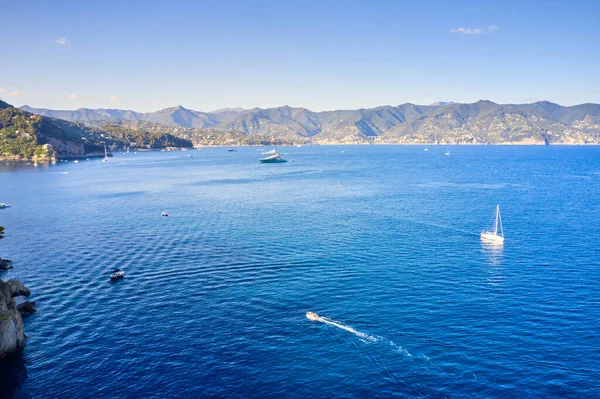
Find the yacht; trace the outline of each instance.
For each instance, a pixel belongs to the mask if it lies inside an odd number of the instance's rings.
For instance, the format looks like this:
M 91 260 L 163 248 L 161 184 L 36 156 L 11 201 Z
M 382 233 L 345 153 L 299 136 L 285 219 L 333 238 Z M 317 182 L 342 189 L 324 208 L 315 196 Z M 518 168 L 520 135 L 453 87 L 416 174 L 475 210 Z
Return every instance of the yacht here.
M 490 231 L 483 231 L 480 236 L 481 240 L 487 242 L 495 244 L 504 244 L 504 236 L 501 218 L 500 213 L 499 205 L 497 205 L 493 225 Z
M 281 156 L 277 151 L 274 155 L 269 156 L 265 158 L 260 159 L 260 163 L 282 163 L 289 162 Z
M 306 316 L 309 320 L 314 321 L 319 321 L 320 318 L 319 317 L 316 313 L 310 311 L 306 313 Z
M 116 280 L 124 278 L 125 274 L 123 273 L 125 272 L 118 269 L 115 269 L 110 276 L 111 280 Z

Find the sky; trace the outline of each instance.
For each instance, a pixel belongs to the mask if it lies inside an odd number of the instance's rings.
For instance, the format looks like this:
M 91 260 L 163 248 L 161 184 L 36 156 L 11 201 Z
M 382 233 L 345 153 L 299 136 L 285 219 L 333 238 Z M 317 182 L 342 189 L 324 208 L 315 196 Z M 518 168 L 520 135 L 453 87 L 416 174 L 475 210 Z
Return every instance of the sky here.
M 545 0 L 463 1 L 441 0 L 417 1 L 309 1 L 80 1 L 9 1 L 0 6 L 0 98 L 11 104 L 54 109 L 115 108 L 148 112 L 179 105 L 201 111 L 232 107 L 265 108 L 286 105 L 314 110 L 353 109 L 406 103 L 429 104 L 437 101 L 474 102 L 484 98 L 499 103 L 527 103 L 544 100 L 566 105 L 600 101 L 600 1 L 561 1 Z

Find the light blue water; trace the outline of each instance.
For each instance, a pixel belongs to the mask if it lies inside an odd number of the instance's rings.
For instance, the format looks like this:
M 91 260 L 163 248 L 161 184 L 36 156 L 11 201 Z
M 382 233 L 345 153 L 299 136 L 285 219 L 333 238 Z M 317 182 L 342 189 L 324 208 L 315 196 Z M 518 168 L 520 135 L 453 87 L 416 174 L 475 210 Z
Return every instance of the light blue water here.
M 232 153 L 221 147 L 190 152 L 118 154 L 105 164 L 97 160 L 39 168 L 0 164 L 0 201 L 14 204 L 12 208 L 0 211 L 0 225 L 6 226 L 6 238 L 0 242 L 0 256 L 14 260 L 15 269 L 1 274 L 2 279 L 19 278 L 31 288 L 39 312 L 25 320 L 28 342 L 22 357 L 10 357 L 11 366 L 1 379 L 2 394 L 20 397 L 291 397 L 449 397 L 453 398 L 600 397 L 600 147 L 451 147 L 451 156 L 444 156 L 445 147 L 360 146 L 284 148 L 288 164 L 260 165 L 258 148 L 242 148 Z M 477 234 L 491 224 L 496 203 L 500 204 L 507 238 L 503 250 L 484 247 Z M 126 279 L 112 284 L 107 276 L 113 268 L 125 269 Z M 327 322 L 310 322 L 305 311 L 318 312 Z

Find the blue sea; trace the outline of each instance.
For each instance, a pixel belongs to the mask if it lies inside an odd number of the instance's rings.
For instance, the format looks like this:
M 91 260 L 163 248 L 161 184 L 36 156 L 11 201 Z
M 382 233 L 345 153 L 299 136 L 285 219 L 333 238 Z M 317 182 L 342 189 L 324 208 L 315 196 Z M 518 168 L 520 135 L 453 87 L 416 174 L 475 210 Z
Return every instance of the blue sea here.
M 202 397 L 255 398 L 600 398 L 600 147 L 486 146 L 452 146 L 448 157 L 441 146 L 366 146 L 281 147 L 287 164 L 259 164 L 260 148 L 205 148 L 200 151 L 117 154 L 106 163 L 96 160 L 62 163 L 49 167 L 0 163 L 0 200 L 13 206 L 0 211 L 0 225 L 6 226 L 6 238 L 0 241 L 0 256 L 14 260 L 14 269 L 0 273 L 1 279 L 19 278 L 30 288 L 39 312 L 24 319 L 28 340 L 24 352 L 11 355 L 0 363 L 0 396 L 25 397 L 197 398 Z M 496 204 L 500 205 L 506 240 L 501 248 L 482 245 L 478 233 L 492 224 Z M 126 278 L 112 283 L 108 276 L 115 267 L 125 270 Z M 310 322 L 305 312 L 317 312 L 322 319 Z

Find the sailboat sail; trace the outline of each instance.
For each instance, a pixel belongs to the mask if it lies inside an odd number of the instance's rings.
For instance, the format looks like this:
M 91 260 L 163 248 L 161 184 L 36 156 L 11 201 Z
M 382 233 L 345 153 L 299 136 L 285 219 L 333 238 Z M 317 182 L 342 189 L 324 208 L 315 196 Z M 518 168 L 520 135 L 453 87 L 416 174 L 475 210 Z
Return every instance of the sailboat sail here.
M 497 243 L 503 243 L 504 239 L 503 227 L 501 218 L 500 213 L 499 205 L 497 205 L 492 227 L 491 230 L 482 232 L 481 235 L 481 240 L 494 242 Z

